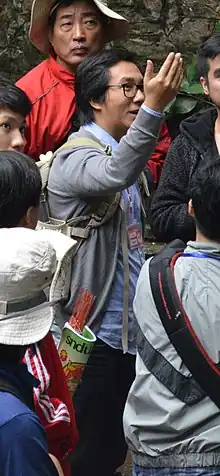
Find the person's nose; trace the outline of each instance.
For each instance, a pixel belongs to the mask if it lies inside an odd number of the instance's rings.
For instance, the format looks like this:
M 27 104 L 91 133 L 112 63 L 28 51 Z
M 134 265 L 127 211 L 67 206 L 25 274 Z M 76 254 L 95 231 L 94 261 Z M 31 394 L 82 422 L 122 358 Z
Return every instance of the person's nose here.
M 21 150 L 24 145 L 24 138 L 21 132 L 19 130 L 15 132 L 14 131 L 13 136 L 11 142 L 11 147 L 12 149 Z
M 138 89 L 136 94 L 133 100 L 136 104 L 140 104 L 141 105 L 144 101 L 144 93 L 139 89 Z
M 73 26 L 73 30 L 72 39 L 78 42 L 82 42 L 86 41 L 85 29 L 84 28 L 83 24 L 80 22 L 76 22 Z

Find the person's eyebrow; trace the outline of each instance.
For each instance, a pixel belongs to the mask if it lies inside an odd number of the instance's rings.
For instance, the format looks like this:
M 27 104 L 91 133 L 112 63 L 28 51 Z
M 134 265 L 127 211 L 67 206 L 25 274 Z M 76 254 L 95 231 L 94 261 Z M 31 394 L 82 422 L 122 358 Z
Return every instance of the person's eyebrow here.
M 126 83 L 127 82 L 131 82 L 135 83 L 136 81 L 134 77 L 122 77 L 120 81 L 122 84 L 122 82 Z M 139 78 L 138 83 L 139 84 L 143 83 L 143 78 Z
M 89 17 L 98 18 L 98 14 L 94 13 L 96 12 L 91 12 L 87 11 L 89 12 L 83 12 L 81 15 L 82 18 L 87 18 Z M 64 13 L 64 14 L 60 16 L 59 21 L 60 21 L 74 17 L 74 13 Z
M 0 118 L 1 121 L 8 120 L 14 120 L 15 121 L 16 120 L 13 115 L 7 114 L 3 114 Z
M 98 18 L 99 14 L 94 12 L 89 12 L 89 11 L 87 12 L 83 12 L 81 15 L 83 18 L 90 17 Z
M 59 19 L 58 18 L 59 21 L 69 19 L 73 17 L 73 14 L 71 13 L 63 13 L 65 14 L 61 15 Z
M 17 120 L 13 115 L 7 114 L 5 114 L 0 117 L 0 122 L 6 121 L 10 121 L 17 125 L 19 124 L 19 120 L 18 122 Z M 24 119 L 20 125 L 20 127 L 25 126 L 26 126 L 26 120 Z

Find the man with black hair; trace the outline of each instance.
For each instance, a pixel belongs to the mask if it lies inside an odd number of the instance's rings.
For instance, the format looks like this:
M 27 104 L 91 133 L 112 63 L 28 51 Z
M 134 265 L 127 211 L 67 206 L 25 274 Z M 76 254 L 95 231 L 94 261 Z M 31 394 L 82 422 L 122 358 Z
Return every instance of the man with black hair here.
M 26 93 L 6 79 L 0 76 L 0 150 L 21 150 L 24 145 L 24 133 L 26 125 L 26 117 L 30 114 L 32 106 L 30 101 L 26 94 Z
M 127 20 L 106 6 L 105 2 L 98 0 L 33 0 L 29 36 L 30 40 L 41 52 L 49 57 L 18 80 L 17 85 L 27 93 L 33 105 L 32 112 L 28 118 L 25 139 L 24 152 L 36 160 L 39 159 L 40 154 L 56 150 L 66 139 L 71 130 L 76 110 L 75 89 L 75 78 L 76 68 L 86 56 L 97 53 L 103 49 L 106 43 L 120 37 L 124 36 L 128 28 Z
M 216 34 L 203 43 L 198 50 L 197 59 L 198 72 L 203 89 L 206 96 L 210 96 L 211 100 L 215 107 L 205 112 L 194 115 L 183 121 L 180 127 L 180 135 L 176 138 L 171 147 L 166 158 L 160 180 L 159 186 L 153 198 L 151 209 L 151 222 L 153 231 L 155 235 L 159 240 L 167 242 L 175 238 L 179 238 L 186 242 L 190 239 L 195 239 L 195 224 L 188 212 L 188 201 L 191 195 L 191 181 L 194 173 L 198 166 L 205 161 L 209 161 L 219 156 L 220 148 L 220 32 Z
M 196 375 L 192 375 L 171 343 L 160 318 L 153 297 L 149 270 L 151 259 L 144 264 L 139 276 L 134 303 L 134 312 L 145 341 L 137 348 L 136 377 L 128 396 L 124 414 L 124 426 L 126 438 L 133 457 L 134 467 L 134 476 L 161 476 L 166 474 L 178 476 L 187 475 L 220 475 L 220 410 L 206 393 L 204 394 L 196 381 Z M 195 225 L 196 233 L 195 241 L 189 241 L 184 251 L 174 262 L 174 277 L 178 296 L 190 322 L 193 332 L 211 361 L 217 365 L 220 361 L 220 221 L 220 159 L 201 164 L 192 177 L 190 190 L 191 198 L 188 205 L 188 213 Z M 191 381 L 190 401 L 186 402 L 184 396 L 187 392 L 186 380 Z M 192 398 L 196 396 L 197 390 L 201 396 L 192 402 Z M 183 394 L 177 397 L 176 390 Z M 177 390 L 178 382 L 182 382 Z
M 78 132 L 70 136 L 69 148 L 65 148 L 56 155 L 49 175 L 48 193 L 51 216 L 63 220 L 74 218 L 72 236 L 85 237 L 74 258 L 72 269 L 72 280 L 69 300 L 66 306 L 67 315 L 71 315 L 74 303 L 79 295 L 81 288 L 89 289 L 96 298 L 88 323 L 97 335 L 97 340 L 74 400 L 80 437 L 79 445 L 73 456 L 72 473 L 81 476 L 113 476 L 117 468 L 124 463 L 127 449 L 124 439 L 122 424 L 122 413 L 127 393 L 133 379 L 136 344 L 135 322 L 132 310 L 132 304 L 137 278 L 144 260 L 142 245 L 140 194 L 136 182 L 154 148 L 163 117 L 163 107 L 176 93 L 182 80 L 182 62 L 180 54 L 170 54 L 155 77 L 152 61 L 148 61 L 144 78 L 131 53 L 126 51 L 109 50 L 84 60 L 78 68 L 76 80 L 76 91 L 77 105 L 82 126 Z M 92 215 L 97 225 L 90 230 L 88 217 Z M 73 139 L 79 140 L 75 147 L 70 146 Z M 61 329 L 65 322 L 59 322 Z

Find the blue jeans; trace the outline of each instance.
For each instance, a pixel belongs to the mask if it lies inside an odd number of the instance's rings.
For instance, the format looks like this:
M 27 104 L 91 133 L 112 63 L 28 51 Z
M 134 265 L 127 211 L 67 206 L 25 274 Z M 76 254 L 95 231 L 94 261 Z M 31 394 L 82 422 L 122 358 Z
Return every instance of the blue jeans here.
M 220 476 L 220 467 L 206 467 L 200 468 L 202 467 L 186 468 L 143 468 L 134 464 L 133 465 L 133 471 L 132 476 L 189 476 L 187 475 L 194 476 Z

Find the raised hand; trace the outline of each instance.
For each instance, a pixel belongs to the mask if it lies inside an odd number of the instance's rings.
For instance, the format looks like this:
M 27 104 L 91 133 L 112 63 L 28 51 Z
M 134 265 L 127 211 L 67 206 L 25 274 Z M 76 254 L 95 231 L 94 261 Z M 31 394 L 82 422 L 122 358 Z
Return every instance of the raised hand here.
M 182 58 L 180 53 L 171 52 L 167 57 L 159 71 L 155 76 L 153 62 L 148 59 L 144 79 L 144 91 L 145 97 L 144 104 L 150 108 L 160 112 L 162 112 L 165 106 L 175 97 L 179 90 L 183 77 L 183 63 Z

